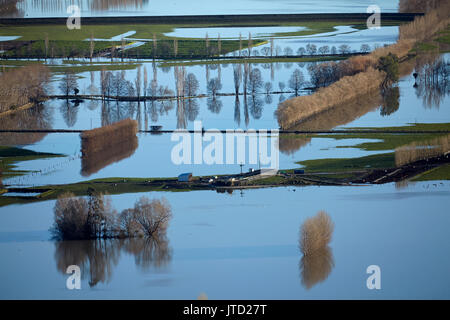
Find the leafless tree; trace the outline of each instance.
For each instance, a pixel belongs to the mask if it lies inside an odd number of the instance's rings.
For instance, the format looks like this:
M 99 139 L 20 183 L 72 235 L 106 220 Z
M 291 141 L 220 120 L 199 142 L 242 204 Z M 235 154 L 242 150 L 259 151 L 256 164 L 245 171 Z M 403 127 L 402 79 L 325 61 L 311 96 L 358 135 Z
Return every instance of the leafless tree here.
M 272 37 L 270 40 L 270 56 L 273 56 L 274 50 L 274 40 Z
M 89 50 L 90 61 L 92 62 L 94 51 L 95 44 L 94 40 L 94 36 L 95 35 L 91 34 L 90 41 L 90 52 Z
M 143 89 L 144 98 L 146 98 L 147 89 L 148 85 L 148 75 L 146 66 L 144 66 L 144 80 L 143 87 L 144 91 Z
M 138 99 L 138 100 L 140 99 L 141 89 L 141 66 L 139 65 L 137 69 L 137 73 L 135 81 L 135 87 Z

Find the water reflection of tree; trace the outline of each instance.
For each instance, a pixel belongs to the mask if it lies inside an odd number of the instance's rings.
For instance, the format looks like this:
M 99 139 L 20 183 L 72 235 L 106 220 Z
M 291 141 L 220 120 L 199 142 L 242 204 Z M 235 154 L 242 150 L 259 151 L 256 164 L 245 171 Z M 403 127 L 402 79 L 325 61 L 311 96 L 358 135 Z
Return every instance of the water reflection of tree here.
M 299 266 L 302 285 L 307 289 L 311 289 L 315 285 L 326 280 L 334 267 L 334 260 L 331 248 L 328 246 L 321 249 L 310 255 L 305 255 L 301 258 Z
M 21 1 L 19 7 L 20 9 L 27 10 L 32 10 L 34 11 L 39 10 L 44 13 L 55 12 L 65 12 L 67 7 L 71 5 L 76 5 L 83 9 L 86 9 L 84 5 L 88 4 L 90 10 L 101 11 L 111 10 L 128 9 L 142 9 L 144 5 L 150 1 L 148 0 L 107 0 L 109 1 L 101 0 L 92 0 L 88 1 L 78 0 L 35 0 L 31 1 Z
M 375 91 L 350 103 L 335 107 L 310 118 L 293 127 L 292 130 L 303 131 L 313 131 L 330 130 L 334 128 L 351 122 L 365 114 L 379 107 L 382 102 L 382 98 L 380 92 Z M 280 135 L 279 148 L 282 153 L 289 155 L 293 154 L 302 147 L 310 143 L 311 138 L 309 137 L 298 135 Z
M 207 106 L 209 110 L 213 113 L 219 114 L 223 106 L 223 104 L 221 100 L 220 100 L 218 96 L 212 96 L 207 98 Z
M 64 100 L 61 104 L 60 107 L 60 111 L 66 125 L 70 128 L 71 128 L 76 124 L 77 120 L 77 116 L 79 108 L 78 109 L 79 103 L 75 102 L 73 103 L 68 100 Z
M 169 243 L 167 238 L 159 239 L 130 238 L 130 239 L 105 239 L 77 241 L 61 241 L 55 242 L 55 252 L 54 257 L 56 262 L 57 270 L 63 274 L 66 274 L 67 267 L 71 265 L 78 265 L 81 269 L 82 276 L 89 275 L 88 279 L 90 287 L 94 287 L 99 283 L 109 283 L 112 278 L 114 268 L 117 266 L 122 251 L 134 256 L 136 265 L 141 271 L 149 271 L 153 268 L 165 268 L 170 262 L 172 257 Z
M 20 111 L 16 111 L 15 113 L 5 116 L 0 119 L 0 129 L 4 130 L 11 129 L 11 130 L 26 129 L 46 130 L 52 128 L 52 109 L 47 107 L 45 103 L 28 109 Z M 44 138 L 48 134 L 46 133 L 36 132 L 38 133 L 0 133 L 0 145 L 24 145 L 36 143 Z

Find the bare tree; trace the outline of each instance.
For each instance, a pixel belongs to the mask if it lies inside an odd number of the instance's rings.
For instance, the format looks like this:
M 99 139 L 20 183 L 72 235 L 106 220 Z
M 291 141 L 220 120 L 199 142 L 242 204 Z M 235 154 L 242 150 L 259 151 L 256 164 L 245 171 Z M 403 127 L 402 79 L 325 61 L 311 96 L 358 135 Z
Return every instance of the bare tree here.
M 273 89 L 272 83 L 270 82 L 266 82 L 264 86 L 266 94 L 269 95 L 270 93 Z
M 334 46 L 332 46 L 331 49 L 331 53 L 332 55 L 336 55 L 337 53 L 337 48 Z
M 283 92 L 285 88 L 285 83 L 283 82 L 279 82 L 279 88 L 281 92 Z
M 271 49 L 268 47 L 263 47 L 261 51 L 263 55 L 267 57 L 267 55 L 268 57 L 270 53 L 271 55 Z
M 330 50 L 329 46 L 325 45 L 325 46 L 318 47 L 320 48 L 318 49 L 320 54 L 323 55 L 327 54 L 327 52 L 328 54 Z
M 176 57 L 178 54 L 178 40 L 176 38 L 173 40 L 174 56 Z
M 144 66 L 144 85 L 143 87 L 144 91 L 143 89 L 144 98 L 146 98 L 147 89 L 148 83 L 148 75 L 146 66 Z
M 46 59 L 48 57 L 49 45 L 49 38 L 48 33 L 45 33 L 45 37 L 44 41 L 45 47 L 45 55 Z
M 293 55 L 293 51 L 292 48 L 288 47 L 285 47 L 284 50 L 284 54 L 285 56 L 289 56 Z
M 360 51 L 366 53 L 370 52 L 370 48 L 371 49 L 369 44 L 362 44 L 360 48 Z
M 304 77 L 302 72 L 298 69 L 296 69 L 291 76 L 289 80 L 289 87 L 294 90 L 296 96 L 298 96 L 298 92 L 304 84 Z
M 270 56 L 273 56 L 274 50 L 274 40 L 272 37 L 270 40 Z
M 306 52 L 305 48 L 301 47 L 299 49 L 298 47 L 297 54 L 298 56 L 302 56 L 305 55 Z
M 205 38 L 205 48 L 206 56 L 210 55 L 209 54 L 209 40 L 208 33 L 206 33 Z
M 249 31 L 248 46 L 248 55 L 250 58 L 252 51 L 253 45 L 252 36 L 250 32 Z
M 346 44 L 341 44 L 343 45 L 339 46 L 339 52 L 342 54 L 347 54 L 351 52 L 351 50 L 350 46 Z
M 218 35 L 218 41 L 217 39 L 218 45 L 218 52 L 219 56 L 221 55 L 222 51 L 222 46 L 220 32 Z
M 153 40 L 152 42 L 153 48 L 152 52 L 153 50 L 153 57 L 155 58 L 157 54 L 157 38 L 155 33 L 153 33 Z

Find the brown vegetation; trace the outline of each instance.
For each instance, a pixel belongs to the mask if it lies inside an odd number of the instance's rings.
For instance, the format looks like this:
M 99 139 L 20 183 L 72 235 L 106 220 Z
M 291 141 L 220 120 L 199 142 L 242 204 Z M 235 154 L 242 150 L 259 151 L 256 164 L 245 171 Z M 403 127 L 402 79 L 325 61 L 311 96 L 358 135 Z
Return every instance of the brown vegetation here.
M 50 78 L 49 69 L 42 65 L 31 65 L 10 71 L 4 72 L 0 75 L 0 112 L 8 111 L 12 108 L 19 107 L 29 103 L 34 103 L 39 101 L 47 94 L 47 88 Z
M 432 140 L 420 142 L 415 142 L 405 146 L 400 147 L 395 150 L 395 160 L 398 167 L 421 160 L 426 160 L 430 158 L 441 156 L 450 153 L 450 135 L 446 136 L 440 137 Z
M 85 131 L 81 134 L 81 148 L 83 157 L 88 157 L 92 154 L 95 154 L 102 151 L 105 151 L 110 148 L 114 148 L 118 145 L 125 143 L 135 138 L 138 130 L 138 124 L 136 120 L 126 119 L 116 123 L 91 130 Z

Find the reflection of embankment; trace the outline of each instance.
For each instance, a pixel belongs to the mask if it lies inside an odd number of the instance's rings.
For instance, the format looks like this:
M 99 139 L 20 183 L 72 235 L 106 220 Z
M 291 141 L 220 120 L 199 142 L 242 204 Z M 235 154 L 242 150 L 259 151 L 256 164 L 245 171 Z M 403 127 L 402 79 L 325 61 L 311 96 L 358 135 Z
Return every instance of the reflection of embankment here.
M 111 163 L 119 161 L 132 155 L 137 148 L 138 142 L 136 135 L 138 129 L 138 125 L 137 121 L 127 119 L 116 123 L 88 131 L 84 131 L 81 135 L 82 167 L 82 175 L 87 176 L 98 171 Z
M 419 142 L 415 142 L 405 146 L 400 147 L 395 150 L 395 160 L 398 167 L 421 160 L 425 160 L 447 154 L 450 152 L 450 135 L 445 136 L 434 139 L 427 141 Z
M 326 131 L 352 122 L 369 112 L 370 112 L 379 107 L 382 103 L 382 97 L 379 91 L 376 90 L 363 97 L 360 97 L 349 103 L 343 104 L 327 110 L 309 118 L 294 126 L 291 130 L 298 131 Z M 280 151 L 286 154 L 293 154 L 311 141 L 311 138 L 297 135 L 288 135 L 280 135 Z
M 0 130 L 15 130 L 26 129 L 47 130 L 52 128 L 51 121 L 51 116 L 47 109 L 42 104 L 25 110 L 19 111 L 9 115 L 0 118 Z M 36 143 L 43 139 L 48 133 L 35 132 L 37 133 L 0 133 L 0 145 L 24 145 Z
M 88 153 L 82 157 L 82 163 L 81 174 L 85 177 L 89 176 L 114 163 L 122 160 L 128 158 L 133 155 L 136 150 L 138 146 L 138 139 L 136 136 L 127 141 L 116 144 L 114 148 L 111 148 L 97 152 Z
M 122 251 L 134 255 L 136 265 L 142 270 L 148 270 L 153 267 L 157 268 L 166 266 L 171 260 L 171 251 L 167 239 L 157 241 L 152 239 L 136 238 L 121 239 L 70 241 L 59 241 L 55 243 L 55 259 L 57 268 L 62 274 L 66 274 L 67 267 L 71 265 L 78 265 L 81 269 L 81 275 L 89 274 L 89 284 L 92 288 L 99 283 L 108 283 L 112 277 L 114 267 L 118 264 L 120 257 Z

